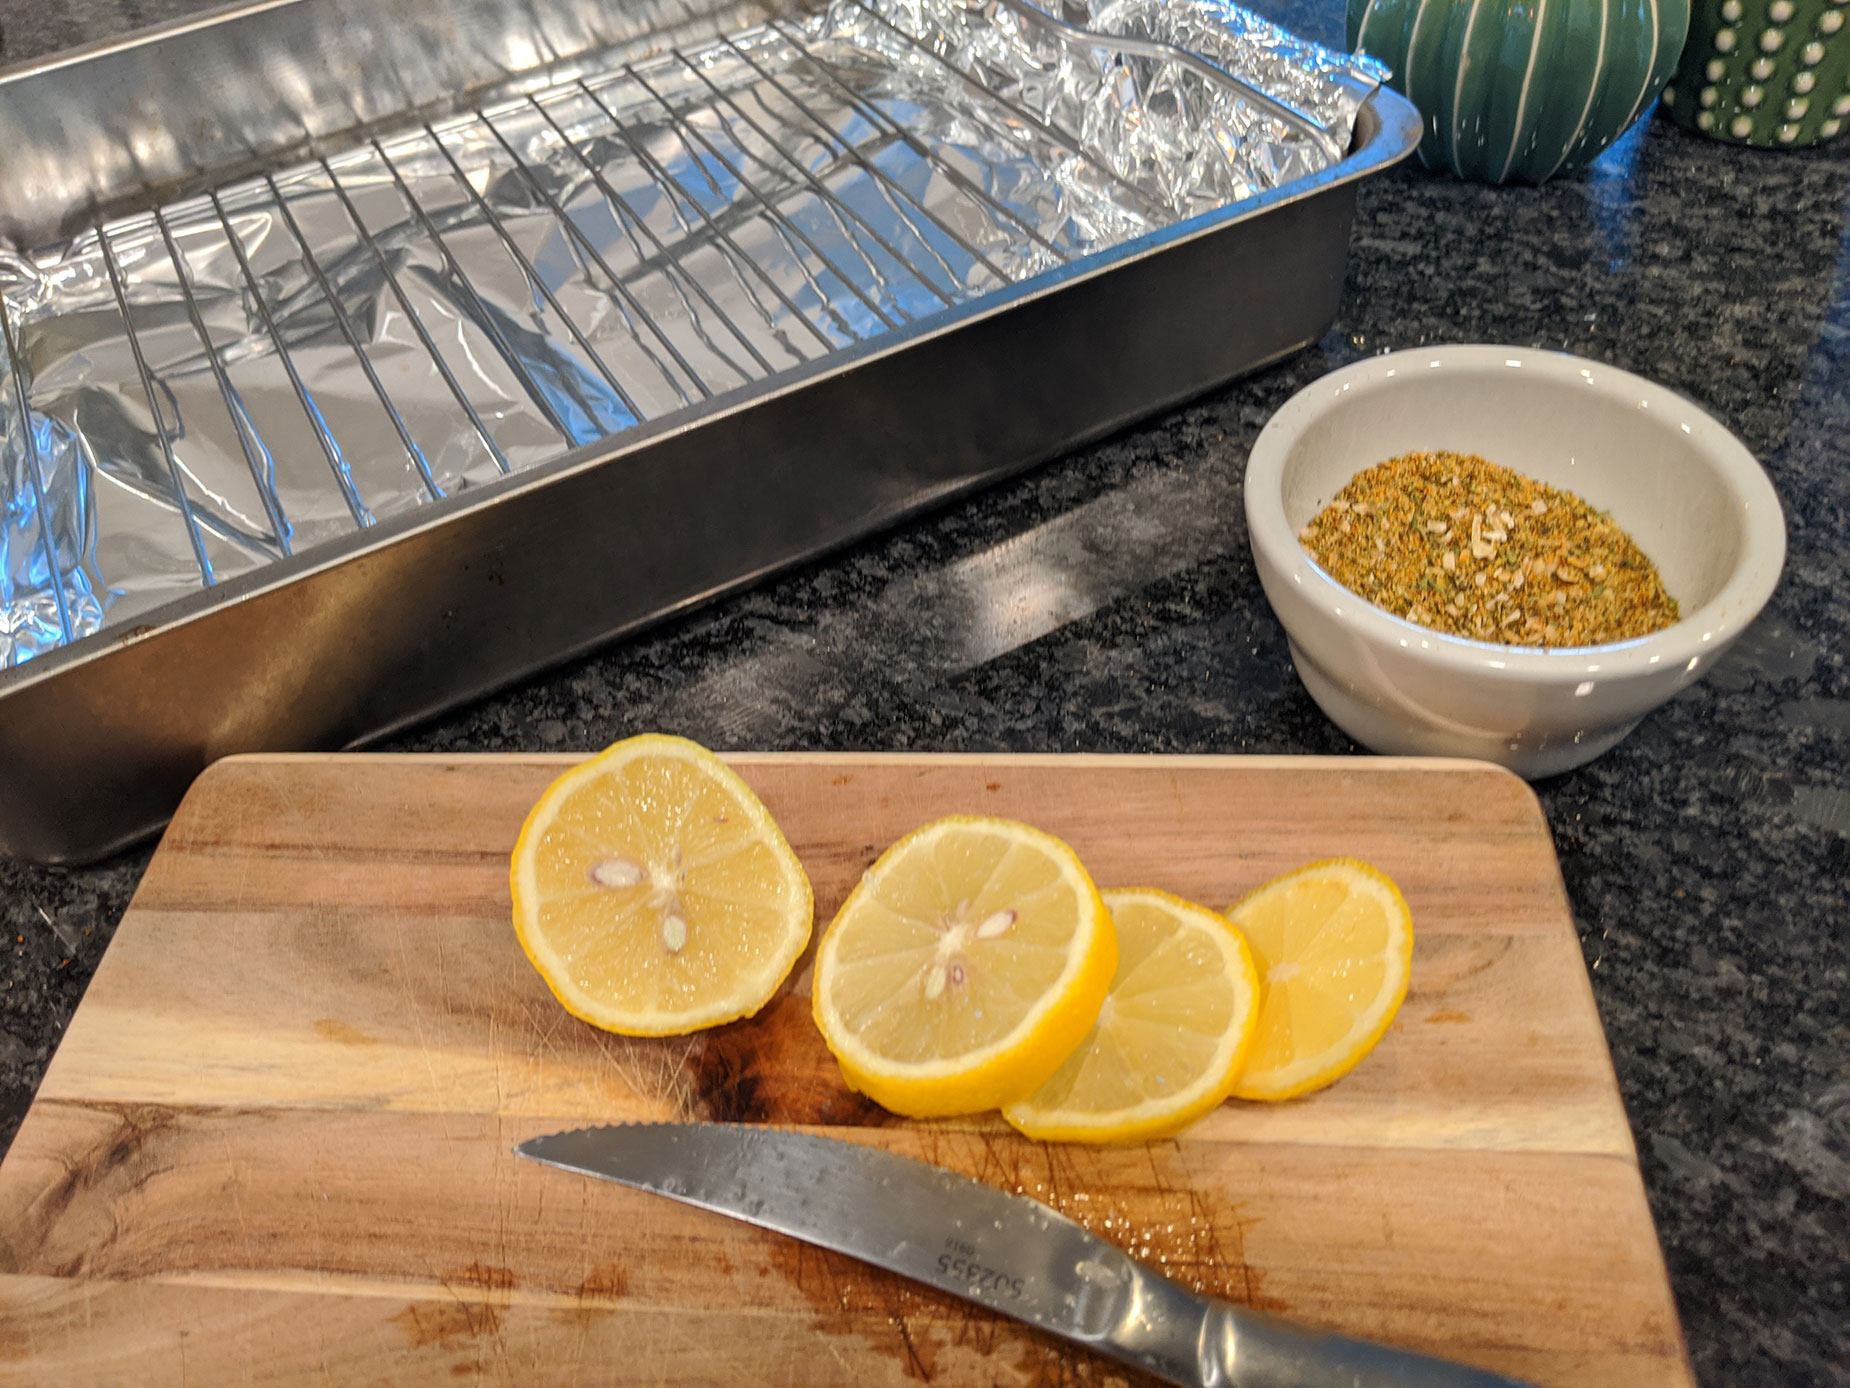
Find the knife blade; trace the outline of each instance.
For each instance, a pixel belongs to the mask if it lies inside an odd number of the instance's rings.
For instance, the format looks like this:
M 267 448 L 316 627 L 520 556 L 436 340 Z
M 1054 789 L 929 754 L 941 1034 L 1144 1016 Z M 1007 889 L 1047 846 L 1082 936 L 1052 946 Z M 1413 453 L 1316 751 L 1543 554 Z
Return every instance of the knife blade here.
M 653 1192 L 836 1251 L 979 1304 L 1189 1388 L 1528 1388 L 1516 1380 L 1434 1358 L 1305 1327 L 1199 1295 L 1162 1276 L 1038 1201 L 881 1149 L 814 1135 L 746 1125 L 661 1123 L 586 1128 L 532 1139 L 515 1146 L 516 1154 L 557 1168 Z

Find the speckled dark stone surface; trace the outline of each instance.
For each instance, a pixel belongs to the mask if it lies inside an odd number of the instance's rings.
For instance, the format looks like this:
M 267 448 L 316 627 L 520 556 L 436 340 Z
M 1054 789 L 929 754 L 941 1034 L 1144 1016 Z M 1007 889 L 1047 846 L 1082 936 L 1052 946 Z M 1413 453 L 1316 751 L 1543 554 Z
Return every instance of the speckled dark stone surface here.
M 1850 145 L 1769 155 L 1709 143 L 1659 120 L 1637 127 L 1584 178 L 1535 190 L 1475 188 L 1406 168 L 1363 188 L 1344 307 L 1328 336 L 1292 361 L 948 510 L 421 728 L 394 745 L 409 750 L 589 750 L 646 727 L 680 731 L 721 747 L 1324 752 L 1357 751 L 1309 702 L 1255 580 L 1238 501 L 1246 450 L 1271 411 L 1313 377 L 1371 351 L 1472 339 L 1567 349 L 1644 373 L 1695 398 L 1738 432 L 1769 469 L 1788 511 L 1791 558 L 1769 610 L 1725 662 L 1600 761 L 1541 785 L 1700 1381 L 1711 1388 L 1844 1388 L 1850 1380 L 1850 530 Z M 8 942 L 0 1011 L 0 1142 L 9 1139 L 149 856 L 144 849 L 88 871 L 36 869 L 0 860 L 0 911 Z M 0 0 L 6 59 L 17 60 L 188 9 L 126 0 Z M 1270 9 L 1312 36 L 1340 41 L 1341 12 L 1326 0 L 1293 0 Z

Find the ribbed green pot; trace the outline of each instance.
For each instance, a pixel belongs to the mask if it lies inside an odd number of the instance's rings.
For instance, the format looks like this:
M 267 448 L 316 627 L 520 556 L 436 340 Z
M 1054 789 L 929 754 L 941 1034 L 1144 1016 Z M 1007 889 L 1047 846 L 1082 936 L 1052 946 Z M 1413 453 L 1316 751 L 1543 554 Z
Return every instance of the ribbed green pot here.
M 1384 61 L 1395 73 L 1390 84 L 1413 102 L 1426 119 L 1419 155 L 1424 163 L 1476 181 L 1537 183 L 1582 169 L 1649 109 L 1675 67 L 1689 24 L 1689 0 L 1348 0 L 1349 45 Z

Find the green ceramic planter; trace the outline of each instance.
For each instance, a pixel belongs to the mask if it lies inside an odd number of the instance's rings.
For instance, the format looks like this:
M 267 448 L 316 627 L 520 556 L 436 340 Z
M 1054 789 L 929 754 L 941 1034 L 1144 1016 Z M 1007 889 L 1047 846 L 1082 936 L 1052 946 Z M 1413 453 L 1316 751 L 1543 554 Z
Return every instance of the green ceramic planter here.
M 1647 110 L 1669 79 L 1689 28 L 1689 0 L 1348 0 L 1349 45 L 1380 59 L 1394 70 L 1391 85 L 1414 103 L 1426 119 L 1419 155 L 1426 165 L 1480 181 L 1536 183 L 1581 170 Z
M 1850 127 L 1850 0 L 1698 0 L 1673 85 L 1664 92 L 1665 105 L 1678 123 L 1722 140 L 1769 148 L 1795 148 L 1831 139 Z

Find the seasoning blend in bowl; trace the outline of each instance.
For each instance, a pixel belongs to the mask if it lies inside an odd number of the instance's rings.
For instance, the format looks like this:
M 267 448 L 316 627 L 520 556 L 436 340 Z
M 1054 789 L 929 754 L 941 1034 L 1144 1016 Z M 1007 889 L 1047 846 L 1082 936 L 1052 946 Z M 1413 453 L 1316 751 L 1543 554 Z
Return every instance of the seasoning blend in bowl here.
M 1630 640 L 1674 624 L 1679 612 L 1651 561 L 1616 523 L 1578 497 L 1472 455 L 1408 453 L 1359 472 L 1298 535 L 1306 552 L 1349 590 L 1418 625 L 1456 636 L 1520 646 L 1576 647 Z
M 1627 735 L 1645 714 L 1707 671 L 1770 597 L 1784 561 L 1785 529 L 1775 491 L 1751 454 L 1715 419 L 1675 393 L 1607 365 L 1554 353 L 1502 347 L 1448 346 L 1397 352 L 1361 361 L 1312 383 L 1280 409 L 1254 444 L 1245 476 L 1245 509 L 1256 566 L 1267 597 L 1286 630 L 1298 675 L 1321 708 L 1356 740 L 1379 752 L 1470 757 L 1498 762 L 1533 778 L 1588 762 Z

